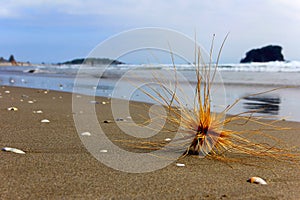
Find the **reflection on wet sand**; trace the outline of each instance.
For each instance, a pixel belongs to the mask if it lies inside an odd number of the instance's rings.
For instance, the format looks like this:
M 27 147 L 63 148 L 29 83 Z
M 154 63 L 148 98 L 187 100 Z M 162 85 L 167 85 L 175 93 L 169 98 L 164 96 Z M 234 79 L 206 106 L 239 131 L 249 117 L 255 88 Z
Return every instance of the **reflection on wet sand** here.
M 275 96 L 267 95 L 261 95 L 257 96 L 252 96 L 246 97 L 244 98 L 243 107 L 248 111 L 256 111 L 257 113 L 274 115 L 278 115 L 279 113 L 281 100 L 279 96 L 273 95 Z

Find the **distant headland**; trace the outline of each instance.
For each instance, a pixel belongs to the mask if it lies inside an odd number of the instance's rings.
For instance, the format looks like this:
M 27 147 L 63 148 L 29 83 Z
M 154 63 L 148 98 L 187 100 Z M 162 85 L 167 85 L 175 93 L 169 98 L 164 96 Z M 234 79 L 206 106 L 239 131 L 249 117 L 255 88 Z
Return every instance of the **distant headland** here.
M 113 64 L 111 65 L 126 64 L 122 62 L 117 60 L 113 60 L 108 58 L 86 58 L 88 59 L 82 58 L 78 58 L 73 60 L 57 63 L 53 63 L 50 65 L 78 65 L 83 64 L 94 65 L 98 65 Z M 16 61 L 14 55 L 9 55 L 11 56 L 7 59 L 0 57 L 0 66 L 29 66 L 36 65 L 38 64 L 33 64 L 29 62 L 24 62 Z M 43 63 L 39 64 L 37 65 L 42 65 L 46 64 L 42 62 Z
M 98 65 L 110 64 L 114 65 L 123 64 L 126 64 L 122 62 L 117 60 L 114 60 L 106 58 L 89 58 L 85 59 L 83 58 L 77 58 L 79 59 L 74 59 L 70 61 L 67 61 L 62 63 L 58 63 L 58 65 L 74 65 L 83 64 L 94 65 Z

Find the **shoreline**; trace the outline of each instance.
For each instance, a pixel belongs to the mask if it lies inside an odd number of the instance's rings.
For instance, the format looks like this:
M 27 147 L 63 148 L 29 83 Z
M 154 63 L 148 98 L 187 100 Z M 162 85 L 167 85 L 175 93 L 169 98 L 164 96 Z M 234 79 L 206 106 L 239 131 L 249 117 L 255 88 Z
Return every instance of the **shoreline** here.
M 254 166 L 247 166 L 240 163 L 224 163 L 219 161 L 207 159 L 199 159 L 191 156 L 183 158 L 176 162 L 185 163 L 185 167 L 177 167 L 174 163 L 162 169 L 147 173 L 135 174 L 118 171 L 106 166 L 94 158 L 86 149 L 80 139 L 73 120 L 72 97 L 72 93 L 3 86 L 0 88 L 1 98 L 0 97 L 1 147 L 9 146 L 24 150 L 27 154 L 23 155 L 0 151 L 2 167 L 0 174 L 3 185 L 0 189 L 0 197 L 4 199 L 14 199 L 18 198 L 27 199 L 47 198 L 52 199 L 64 198 L 69 199 L 93 199 L 97 198 L 106 199 L 112 198 L 123 199 L 236 199 L 299 199 L 300 175 L 299 167 L 289 163 L 268 159 L 248 158 Z M 272 133 L 289 145 L 299 147 L 300 143 L 299 131 L 300 122 L 280 121 L 280 125 L 292 128 L 285 131 L 273 131 Z M 100 104 L 95 104 L 96 112 L 99 116 L 100 123 L 104 120 L 115 120 L 108 114 L 109 104 Z M 268 185 L 259 185 L 247 183 L 247 179 L 252 176 L 260 176 L 267 181 Z M 106 124 L 101 124 L 109 135 L 114 135 L 120 131 L 113 122 Z M 132 110 L 133 118 L 144 112 L 133 105 Z M 95 97 L 97 102 L 109 101 L 106 97 Z M 17 107 L 19 111 L 8 111 L 7 108 L 13 106 Z M 49 119 L 51 123 L 41 123 L 41 119 Z M 42 110 L 43 114 L 34 114 L 35 110 Z M 142 103 L 133 102 L 134 105 L 141 105 Z M 251 128 L 249 123 L 245 128 Z M 156 163 L 144 163 L 150 165 Z

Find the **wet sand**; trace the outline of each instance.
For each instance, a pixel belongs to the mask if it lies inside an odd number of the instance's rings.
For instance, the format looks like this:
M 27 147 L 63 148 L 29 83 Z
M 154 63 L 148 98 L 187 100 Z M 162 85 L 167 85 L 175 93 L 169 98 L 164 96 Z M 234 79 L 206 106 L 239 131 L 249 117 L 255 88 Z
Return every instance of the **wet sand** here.
M 0 148 L 7 146 L 24 150 L 27 154 L 23 155 L 0 151 L 0 158 L 1 167 L 0 176 L 1 181 L 0 194 L 0 199 L 300 199 L 300 168 L 293 164 L 270 159 L 248 158 L 254 166 L 249 166 L 238 163 L 228 163 L 207 159 L 201 159 L 193 157 L 185 157 L 176 162 L 184 163 L 186 167 L 177 167 L 174 163 L 160 170 L 147 173 L 126 173 L 109 168 L 93 157 L 83 145 L 76 130 L 73 118 L 74 113 L 72 109 L 72 94 L 60 92 L 12 87 L 1 87 L 0 110 Z M 281 121 L 280 125 L 293 128 L 286 131 L 276 131 L 270 132 L 291 146 L 300 146 L 300 123 L 285 121 Z M 95 104 L 100 121 L 114 119 L 109 114 L 109 104 Z M 264 178 L 269 185 L 259 185 L 247 183 L 247 179 L 252 176 L 258 176 Z M 113 123 L 103 124 L 107 133 L 112 135 L 119 131 Z M 132 115 L 143 114 L 141 110 L 133 106 Z M 17 107 L 19 111 L 8 111 L 7 108 L 13 106 Z M 97 102 L 107 101 L 107 98 L 98 97 Z M 41 119 L 48 119 L 51 123 L 41 123 Z M 43 110 L 42 114 L 32 113 L 37 110 Z M 245 128 L 251 128 L 252 124 L 247 124 Z

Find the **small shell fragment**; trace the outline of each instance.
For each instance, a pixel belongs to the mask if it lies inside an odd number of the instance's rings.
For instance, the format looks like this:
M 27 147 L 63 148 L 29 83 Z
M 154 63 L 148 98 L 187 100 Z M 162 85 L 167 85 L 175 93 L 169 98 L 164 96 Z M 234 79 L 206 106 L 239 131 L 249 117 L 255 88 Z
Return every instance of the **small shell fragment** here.
M 99 151 L 102 153 L 107 153 L 109 151 L 105 149 L 104 149 Z
M 80 134 L 83 136 L 91 136 L 91 133 L 89 132 L 84 132 Z
M 40 121 L 43 123 L 47 123 L 51 122 L 47 119 L 44 119 Z
M 10 92 L 11 91 L 8 90 L 4 91 L 4 93 L 9 94 Z
M 33 104 L 34 102 L 35 101 L 30 101 L 32 100 L 28 101 L 29 104 Z
M 21 154 L 25 154 L 25 152 L 19 149 L 10 147 L 6 147 L 2 148 L 2 151 L 13 152 L 14 153 Z
M 258 184 L 267 185 L 266 181 L 259 177 L 252 177 L 248 179 L 247 182 Z
M 41 110 L 35 110 L 37 111 L 33 111 L 33 113 L 38 114 L 40 114 L 44 112 Z
M 186 165 L 182 163 L 176 163 L 176 166 L 180 167 L 184 167 Z
M 9 111 L 18 111 L 18 108 L 14 107 L 10 107 L 6 109 Z
M 171 141 L 171 138 L 165 138 L 164 140 L 168 142 L 169 141 Z

